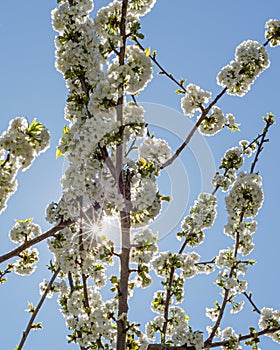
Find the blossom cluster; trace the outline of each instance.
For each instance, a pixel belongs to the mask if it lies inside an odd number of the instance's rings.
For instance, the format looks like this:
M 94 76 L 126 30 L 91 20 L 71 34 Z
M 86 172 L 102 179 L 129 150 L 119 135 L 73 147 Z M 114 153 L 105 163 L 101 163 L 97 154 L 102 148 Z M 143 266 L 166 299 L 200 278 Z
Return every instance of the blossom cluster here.
M 117 57 L 108 67 L 107 73 L 110 85 L 116 91 L 121 87 L 125 87 L 125 91 L 129 94 L 134 94 L 138 93 L 145 88 L 147 84 L 152 78 L 152 68 L 151 61 L 141 49 L 134 45 L 131 45 L 126 47 L 126 53 L 127 57 L 125 65 L 119 65 Z
M 32 239 L 39 236 L 41 233 L 41 229 L 39 225 L 33 223 L 31 218 L 24 220 L 16 220 L 15 225 L 11 229 L 9 233 L 9 237 L 12 242 L 19 244 L 23 244 Z M 29 248 L 24 250 L 19 254 L 19 258 L 13 263 L 14 272 L 20 275 L 29 275 L 33 273 L 36 268 L 36 264 L 39 260 L 39 251 L 35 248 Z
M 220 187 L 223 192 L 227 192 L 236 180 L 237 177 L 236 172 L 241 168 L 244 163 L 244 155 L 251 157 L 254 152 L 255 152 L 257 148 L 256 142 L 250 142 L 246 140 L 241 140 L 239 143 L 239 147 L 234 147 L 227 150 L 221 160 L 221 164 L 219 168 L 224 170 L 224 173 L 222 174 L 218 172 L 214 175 L 212 182 L 216 189 Z
M 198 271 L 196 265 L 198 264 L 200 257 L 197 253 L 193 252 L 189 253 L 177 254 L 173 254 L 168 251 L 166 252 L 162 252 L 157 256 L 156 256 L 152 262 L 153 268 L 156 274 L 160 277 L 169 277 L 171 269 L 173 268 L 177 269 L 181 269 L 183 278 L 191 278 L 195 276 Z
M 159 290 L 155 292 L 151 306 L 152 311 L 158 314 L 154 319 L 146 325 L 146 331 L 147 335 L 151 340 L 155 340 L 155 333 L 160 332 L 161 338 L 167 341 L 172 341 L 172 344 L 181 345 L 185 344 L 191 346 L 195 346 L 195 349 L 203 349 L 203 337 L 201 332 L 192 330 L 188 323 L 189 319 L 182 308 L 174 305 L 183 301 L 184 291 L 184 282 L 186 278 L 192 278 L 199 273 L 208 273 L 207 268 L 201 268 L 199 261 L 201 257 L 195 252 L 173 254 L 169 251 L 159 253 L 152 261 L 152 266 L 157 276 L 164 278 L 163 285 L 166 290 Z
M 146 264 L 150 263 L 153 258 L 154 255 L 157 251 L 158 250 L 156 242 L 157 242 L 157 235 L 153 234 L 151 230 L 146 228 L 136 233 L 133 238 L 132 243 L 132 248 L 130 252 L 131 256 L 131 262 L 133 263 L 142 264 Z
M 72 334 L 68 335 L 69 340 L 77 343 L 82 347 L 93 346 L 97 346 L 98 342 L 102 341 L 109 342 L 112 349 L 116 346 L 115 339 L 116 332 L 112 322 L 112 316 L 117 308 L 116 302 L 112 300 L 106 303 L 102 300 L 100 293 L 89 287 L 87 289 L 87 305 L 85 308 L 85 297 L 83 291 L 78 289 L 68 292 L 68 294 L 61 293 L 59 300 L 61 307 L 61 313 L 65 316 L 67 325 Z M 90 326 L 94 323 L 94 327 Z
M 267 53 L 264 47 L 256 41 L 248 40 L 242 43 L 236 48 L 235 55 L 235 60 L 232 61 L 219 72 L 217 76 L 217 84 L 227 89 L 227 94 L 234 95 L 243 96 L 250 90 L 250 86 L 254 83 L 255 79 L 259 76 L 261 72 L 268 68 L 270 64 Z
M 14 271 L 16 274 L 24 276 L 25 275 L 29 275 L 33 273 L 35 271 L 37 262 L 39 261 L 39 253 L 37 249 L 35 248 L 29 248 L 21 252 L 19 259 L 17 259 L 13 265 Z
M 234 329 L 232 327 L 228 327 L 224 329 L 223 329 L 221 333 L 221 337 L 222 341 L 227 341 L 227 345 L 222 347 L 223 349 L 232 350 L 238 350 L 242 349 L 242 348 L 239 341 L 239 335 L 235 333 Z
M 262 181 L 261 176 L 253 173 L 248 174 L 242 171 L 238 176 L 231 189 L 226 199 L 226 206 L 229 216 L 230 220 L 236 220 L 240 219 L 241 214 L 245 218 L 254 218 L 257 214 L 262 205 L 263 201 Z
M 165 140 L 159 139 L 154 137 L 152 138 L 145 138 L 139 147 L 139 156 L 147 161 L 151 161 L 155 164 L 160 166 L 161 165 L 167 160 L 171 157 L 171 150 L 169 146 Z
M 204 104 L 208 103 L 212 96 L 211 92 L 206 91 L 202 89 L 198 86 L 194 84 L 189 84 L 186 88 L 186 96 L 184 96 L 181 100 L 181 107 L 185 116 L 193 117 L 195 113 L 195 112 L 200 111 Z
M 190 210 L 190 215 L 185 217 L 181 224 L 182 231 L 176 234 L 179 239 L 185 237 L 188 245 L 193 247 L 198 245 L 202 243 L 204 239 L 204 235 L 203 230 L 212 226 L 214 222 L 216 215 L 216 209 L 217 201 L 215 196 L 211 194 L 207 193 L 201 193 Z
M 70 125 L 65 130 L 58 149 L 58 155 L 66 154 L 70 164 L 62 180 L 63 194 L 57 209 L 65 202 L 70 208 L 70 213 L 64 213 L 63 219 L 79 216 L 79 199 L 83 196 L 83 202 L 96 202 L 108 212 L 118 211 L 124 209 L 124 200 L 120 194 L 113 178 L 112 169 L 108 169 L 106 165 L 107 158 L 111 158 L 108 162 L 115 161 L 115 145 L 121 142 L 128 142 L 132 136 L 139 138 L 145 136 L 144 127 L 143 108 L 133 103 L 126 103 L 124 97 L 123 114 L 123 123 L 117 122 L 118 111 L 116 107 L 119 94 L 122 89 L 127 93 L 136 94 L 144 88 L 152 77 L 152 66 L 149 57 L 135 45 L 128 45 L 125 51 L 124 64 L 120 64 L 119 57 L 116 53 L 122 46 L 122 39 L 120 31 L 121 9 L 121 2 L 115 1 L 99 10 L 93 21 L 88 15 L 92 8 L 92 1 L 84 1 L 81 7 L 77 0 L 70 3 L 66 1 L 61 4 L 52 12 L 53 26 L 59 33 L 56 42 L 57 69 L 63 73 L 69 92 L 65 113 L 65 118 L 70 121 Z M 145 223 L 154 217 L 146 215 L 147 209 L 154 211 L 154 215 L 158 214 L 161 206 L 156 185 L 152 184 L 155 189 L 151 194 L 147 189 L 148 183 L 138 177 L 132 184 L 132 191 L 138 192 L 135 196 L 133 222 L 138 223 Z M 139 18 L 150 11 L 156 1 L 138 1 L 129 2 L 126 20 L 126 32 L 132 36 L 137 35 L 139 28 Z M 110 148 L 109 152 L 104 153 L 104 147 Z M 142 185 L 142 189 L 137 189 L 140 180 Z M 131 163 L 131 159 L 127 158 L 124 162 Z M 110 64 L 106 59 L 111 55 Z M 51 206 L 47 212 L 52 213 Z
M 49 298 L 55 293 L 59 293 L 58 301 L 61 306 L 61 310 L 66 319 L 66 323 L 69 329 L 73 333 L 69 334 L 69 341 L 74 342 L 82 346 L 95 346 L 100 341 L 110 344 L 111 349 L 116 346 L 116 336 L 114 324 L 117 304 L 115 298 L 103 303 L 99 290 L 107 283 L 106 266 L 114 264 L 112 258 L 114 247 L 113 241 L 103 241 L 101 237 L 97 237 L 94 241 L 90 233 L 90 242 L 87 232 L 80 232 L 79 226 L 73 225 L 70 227 L 66 227 L 57 233 L 54 238 L 48 240 L 50 250 L 54 254 L 56 266 L 59 266 L 61 270 L 60 277 L 61 281 L 54 284 L 48 293 Z M 81 282 L 82 276 L 87 279 L 91 279 L 93 286 L 87 286 Z M 43 281 L 40 286 L 41 294 L 46 290 L 47 282 Z M 67 282 L 71 281 L 69 288 Z
M 33 223 L 31 217 L 30 219 L 22 220 L 16 220 L 15 224 L 12 228 L 9 233 L 9 236 L 12 242 L 17 243 L 24 243 L 33 238 L 38 236 L 42 233 L 39 225 Z
M 217 188 L 221 188 L 223 192 L 227 192 L 236 179 L 236 171 L 242 167 L 244 161 L 243 154 L 244 152 L 242 148 L 238 147 L 234 147 L 232 148 L 227 150 L 224 156 L 223 157 L 222 156 L 220 169 L 224 169 L 224 173 L 222 174 L 218 172 L 214 175 L 212 182 L 216 189 Z
M 196 350 L 203 350 L 203 336 L 201 332 L 197 331 L 192 331 L 188 321 L 189 319 L 182 308 L 177 306 L 172 306 L 169 310 L 169 321 L 167 326 L 166 335 L 172 339 L 172 343 L 177 345 L 181 345 L 194 346 Z M 165 318 L 162 316 L 156 316 L 151 322 L 147 323 L 146 328 L 146 333 L 149 339 L 155 340 L 155 333 L 158 332 L 163 333 L 163 329 L 165 321 Z
M 271 308 L 265 308 L 265 307 L 261 310 L 259 322 L 258 324 L 261 329 L 274 328 L 278 328 L 280 324 L 280 311 L 278 310 L 274 310 Z M 268 336 L 274 340 L 275 342 L 280 343 L 280 331 L 278 331 L 266 335 Z
M 219 107 L 215 106 L 213 106 L 210 112 L 209 116 L 206 117 L 202 122 L 199 127 L 199 130 L 202 135 L 209 136 L 215 135 L 217 133 L 223 128 L 226 122 L 224 115 L 222 111 Z
M 33 161 L 38 155 L 46 150 L 49 146 L 50 135 L 48 130 L 40 123 L 34 119 L 32 123 L 29 124 L 28 120 L 23 117 L 17 117 L 11 121 L 7 130 L 0 137 L 0 157 L 1 161 L 0 170 L 0 213 L 6 208 L 6 204 L 9 198 L 17 189 L 17 184 L 16 177 L 20 168 L 24 171 L 30 167 Z
M 271 47 L 280 45 L 280 20 L 272 19 L 271 19 L 266 23 L 265 28 L 266 28 L 265 37 L 270 40 L 269 43 Z

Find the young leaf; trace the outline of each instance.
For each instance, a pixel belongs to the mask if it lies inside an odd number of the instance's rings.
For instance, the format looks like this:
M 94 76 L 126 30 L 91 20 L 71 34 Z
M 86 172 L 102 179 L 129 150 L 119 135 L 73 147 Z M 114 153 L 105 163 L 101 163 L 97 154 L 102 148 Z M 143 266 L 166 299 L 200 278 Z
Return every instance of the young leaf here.
M 62 156 L 63 156 L 63 154 L 60 150 L 58 146 L 56 149 L 56 159 Z
M 150 56 L 151 48 L 152 47 L 147 47 L 144 52 L 145 52 L 146 56 L 149 57 Z

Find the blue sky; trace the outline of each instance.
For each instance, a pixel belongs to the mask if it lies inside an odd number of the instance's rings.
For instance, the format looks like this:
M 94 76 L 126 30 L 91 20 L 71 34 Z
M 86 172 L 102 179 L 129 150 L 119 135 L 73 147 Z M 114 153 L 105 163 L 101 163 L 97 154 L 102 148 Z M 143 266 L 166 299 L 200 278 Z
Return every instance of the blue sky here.
M 0 38 L 1 42 L 0 71 L 1 80 L 0 91 L 0 132 L 7 128 L 9 120 L 17 116 L 27 116 L 31 121 L 35 116 L 50 129 L 52 135 L 51 148 L 36 160 L 29 170 L 19 175 L 19 190 L 8 202 L 8 209 L 0 216 L 1 238 L 1 254 L 14 247 L 7 237 L 15 219 L 22 219 L 31 217 L 45 229 L 49 227 L 45 220 L 45 208 L 50 201 L 58 199 L 60 195 L 60 178 L 63 171 L 63 159 L 55 160 L 55 148 L 64 125 L 63 112 L 67 91 L 62 77 L 54 68 L 54 33 L 51 26 L 50 12 L 57 2 L 45 0 L 16 0 L 0 2 Z M 158 0 L 154 10 L 144 18 L 142 26 L 146 38 L 145 45 L 157 50 L 159 60 L 175 77 L 184 78 L 215 94 L 221 90 L 216 83 L 216 73 L 233 58 L 235 47 L 244 40 L 250 39 L 264 42 L 264 23 L 271 18 L 280 18 L 280 0 L 193 1 L 183 0 Z M 249 289 L 254 291 L 254 299 L 260 308 L 264 306 L 279 308 L 279 290 L 280 284 L 278 276 L 280 238 L 278 228 L 280 188 L 279 183 L 279 122 L 271 129 L 270 138 L 271 142 L 266 146 L 257 168 L 264 179 L 265 203 L 258 217 L 258 230 L 255 236 L 256 247 L 252 255 L 258 262 L 248 273 Z M 226 96 L 217 104 L 227 113 L 233 113 L 241 125 L 241 132 L 232 134 L 225 130 L 207 141 L 217 165 L 225 150 L 237 144 L 239 139 L 252 139 L 262 128 L 261 116 L 271 111 L 275 114 L 277 123 L 280 115 L 279 98 L 280 64 L 280 48 L 268 49 L 271 62 L 271 67 L 259 77 L 249 93 L 243 98 Z M 39 297 L 38 284 L 44 278 L 49 276 L 45 266 L 51 258 L 43 243 L 39 246 L 41 259 L 37 271 L 30 277 L 9 276 L 8 282 L 0 287 L 1 332 L 0 337 L 0 350 L 12 349 L 18 342 L 29 317 L 25 310 L 29 300 L 35 304 Z M 31 334 L 25 346 L 25 350 L 76 349 L 76 345 L 67 345 L 64 321 L 57 309 L 56 299 L 47 301 L 38 317 L 38 321 L 43 321 L 44 331 Z M 194 329 L 203 329 L 207 323 L 204 313 L 205 306 L 211 307 L 216 299 L 220 298 L 218 289 L 212 283 L 215 275 L 208 277 L 201 276 L 187 282 L 186 300 L 184 305 L 192 319 Z M 163 105 L 180 112 L 180 97 L 174 93 L 176 86 L 164 77 L 155 75 L 155 79 L 140 97 L 138 101 Z M 222 212 L 217 219 L 216 226 L 207 235 L 205 244 L 198 252 L 206 258 L 212 257 L 219 250 L 232 243 L 221 234 L 226 218 Z M 201 187 L 201 179 L 195 159 L 195 153 L 187 149 L 182 156 L 189 182 L 188 195 L 189 200 L 185 205 L 185 209 L 192 203 Z M 148 307 L 142 312 L 143 301 L 159 286 L 154 284 L 150 290 L 137 290 L 130 315 L 143 321 L 152 316 Z M 249 325 L 256 323 L 257 316 L 249 312 L 252 307 L 246 306 L 245 310 L 235 318 L 227 317 L 224 322 L 225 326 L 232 322 L 239 332 L 246 332 Z M 172 243 L 175 248 L 179 245 L 172 233 L 160 242 L 162 249 L 168 249 Z M 275 350 L 280 347 L 269 340 L 264 340 L 262 350 Z M 170 114 L 170 128 L 174 127 L 177 116 L 173 110 Z M 96 10 L 109 2 L 96 0 L 95 4 Z M 168 132 L 155 128 L 156 132 L 168 137 Z M 168 189 L 167 180 L 162 177 L 162 187 Z M 172 135 L 171 142 L 177 143 Z M 218 197 L 223 205 L 223 197 Z

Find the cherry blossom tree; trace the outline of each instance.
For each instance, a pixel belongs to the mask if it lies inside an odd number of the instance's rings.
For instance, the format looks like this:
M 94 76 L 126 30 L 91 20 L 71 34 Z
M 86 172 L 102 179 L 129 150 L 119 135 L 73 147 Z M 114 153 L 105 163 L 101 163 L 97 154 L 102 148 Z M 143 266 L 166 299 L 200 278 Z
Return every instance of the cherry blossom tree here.
M 280 311 L 265 307 L 260 310 L 255 304 L 246 280 L 247 269 L 255 264 L 250 254 L 254 248 L 253 235 L 257 228 L 256 218 L 264 199 L 262 179 L 256 167 L 267 140 L 269 129 L 274 123 L 274 115 L 270 112 L 263 118 L 264 128 L 251 140 L 243 140 L 225 152 L 212 182 L 213 191 L 200 193 L 181 223 L 181 230 L 168 239 L 177 239 L 182 243 L 178 251 L 158 251 L 158 233 L 153 232 L 150 225 L 160 215 L 163 203 L 173 199 L 162 193 L 158 185 L 158 177 L 178 159 L 196 133 L 206 136 L 213 136 L 220 132 L 234 132 L 240 128 L 232 113 L 225 114 L 218 104 L 224 95 L 243 96 L 247 94 L 257 77 L 270 66 L 267 48 L 280 45 L 280 20 L 270 19 L 265 26 L 265 39 L 263 43 L 247 39 L 236 48 L 234 57 L 217 75 L 217 83 L 222 89 L 216 96 L 195 84 L 176 79 L 159 61 L 157 52 L 144 45 L 140 22 L 152 9 L 157 0 L 116 0 L 99 10 L 94 18 L 90 16 L 93 6 L 93 0 L 58 0 L 57 6 L 52 12 L 53 27 L 56 32 L 56 68 L 64 77 L 68 91 L 65 115 L 66 122 L 57 151 L 57 157 L 66 157 L 68 166 L 61 180 L 63 196 L 47 206 L 46 217 L 52 228 L 42 234 L 41 228 L 30 219 L 16 221 L 9 233 L 10 240 L 17 244 L 16 248 L 0 256 L 0 263 L 7 263 L 0 272 L 1 283 L 6 282 L 8 274 L 29 275 L 33 273 L 39 260 L 38 250 L 34 246 L 44 240 L 53 256 L 50 266 L 53 275 L 49 281 L 44 280 L 40 285 L 41 299 L 36 306 L 29 304 L 30 320 L 16 349 L 22 349 L 31 329 L 41 329 L 41 323 L 35 320 L 46 298 L 56 295 L 69 332 L 69 342 L 76 343 L 81 350 L 100 349 L 134 350 L 177 349 L 199 350 L 208 348 L 241 349 L 243 343 L 257 350 L 261 336 L 267 336 L 280 344 Z M 26 118 L 18 117 L 11 121 L 8 129 L 0 138 L 1 165 L 0 210 L 4 211 L 11 195 L 17 190 L 17 171 L 28 169 L 35 158 L 48 148 L 50 135 L 44 125 L 35 119 L 30 123 Z M 167 141 L 152 133 L 145 118 L 145 109 L 138 101 L 138 97 L 152 79 L 154 70 L 174 83 L 185 118 L 195 118 L 193 126 L 178 149 L 171 149 Z M 206 314 L 210 319 L 206 334 L 203 329 L 194 329 L 183 305 L 186 281 L 201 274 L 214 274 L 220 295 L 215 303 L 206 308 Z M 228 220 L 223 228 L 224 234 L 232 239 L 232 247 L 223 247 L 211 261 L 205 260 L 196 251 L 196 247 L 204 243 L 205 231 L 214 225 L 217 212 L 217 191 L 223 192 Z M 143 325 L 131 320 L 129 312 L 135 302 L 133 293 L 136 288 L 148 288 L 153 279 L 159 279 L 162 287 L 147 300 L 156 316 Z M 234 314 L 241 312 L 245 301 L 252 305 L 259 318 L 258 328 L 250 327 L 240 335 L 231 327 L 223 327 L 222 320 L 228 309 Z M 120 243 L 113 240 L 104 228 L 104 223 L 111 219 L 115 220 L 120 237 Z M 111 297 L 105 298 L 102 290 L 109 285 Z

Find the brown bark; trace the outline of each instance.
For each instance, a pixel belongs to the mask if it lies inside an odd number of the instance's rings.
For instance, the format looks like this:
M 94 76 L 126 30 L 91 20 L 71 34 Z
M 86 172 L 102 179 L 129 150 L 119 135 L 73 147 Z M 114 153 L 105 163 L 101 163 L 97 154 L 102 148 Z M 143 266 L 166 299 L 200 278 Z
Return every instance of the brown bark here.
M 120 272 L 119 295 L 118 316 L 121 316 L 123 313 L 128 314 L 128 293 L 129 271 L 129 266 L 130 244 L 130 226 L 129 213 L 121 212 L 121 221 L 122 247 L 120 255 Z M 126 350 L 126 318 L 117 321 L 117 350 Z
M 159 344 L 151 344 L 148 346 L 148 350 L 195 350 L 195 347 L 193 346 L 181 345 L 183 346 L 170 346 Z

